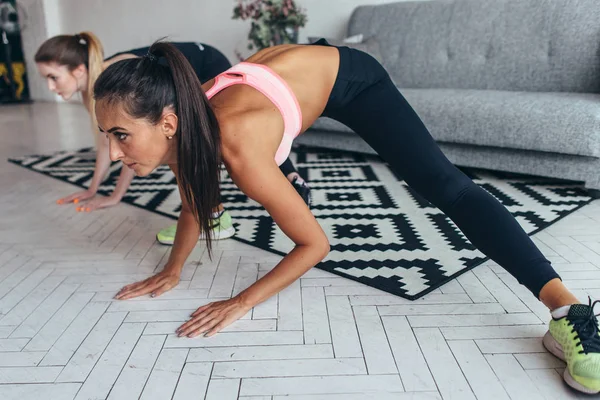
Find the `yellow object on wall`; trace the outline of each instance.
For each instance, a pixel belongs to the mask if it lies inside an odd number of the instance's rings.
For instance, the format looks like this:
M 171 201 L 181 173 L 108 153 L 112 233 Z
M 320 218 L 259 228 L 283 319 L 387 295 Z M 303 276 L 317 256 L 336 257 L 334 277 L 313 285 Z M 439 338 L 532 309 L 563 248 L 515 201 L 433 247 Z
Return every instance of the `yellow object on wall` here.
M 17 99 L 21 100 L 21 95 L 25 87 L 23 77 L 25 73 L 25 64 L 22 62 L 16 62 L 12 63 L 13 75 L 13 79 L 17 87 L 16 94 Z M 8 72 L 7 67 L 5 63 L 0 63 L 0 75 L 6 75 Z

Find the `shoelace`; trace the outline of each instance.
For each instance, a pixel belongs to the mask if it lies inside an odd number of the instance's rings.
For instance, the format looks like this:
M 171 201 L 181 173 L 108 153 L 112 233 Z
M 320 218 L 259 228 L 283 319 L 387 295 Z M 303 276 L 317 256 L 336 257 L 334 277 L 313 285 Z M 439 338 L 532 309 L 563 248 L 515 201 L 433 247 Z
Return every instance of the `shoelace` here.
M 572 332 L 577 332 L 575 339 L 579 339 L 580 342 L 576 345 L 582 344 L 583 351 L 579 351 L 579 354 L 600 353 L 600 337 L 598 334 L 599 330 L 598 321 L 593 310 L 595 305 L 600 302 L 600 300 L 597 300 L 592 303 L 590 298 L 589 301 L 589 311 L 587 316 L 567 318 L 573 326 Z

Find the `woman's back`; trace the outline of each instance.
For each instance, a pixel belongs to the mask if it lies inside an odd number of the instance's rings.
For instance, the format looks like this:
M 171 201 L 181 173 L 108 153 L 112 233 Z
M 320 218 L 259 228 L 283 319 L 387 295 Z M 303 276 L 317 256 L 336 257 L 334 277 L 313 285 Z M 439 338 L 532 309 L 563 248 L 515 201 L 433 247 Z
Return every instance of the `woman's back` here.
M 303 116 L 302 131 L 306 130 L 321 114 L 327 102 L 336 77 L 339 63 L 338 50 L 332 47 L 297 45 L 279 45 L 262 50 L 245 60 L 246 63 L 259 64 L 269 68 L 285 81 L 292 91 L 298 101 Z M 222 117 L 250 113 L 255 114 L 262 111 L 270 112 L 275 106 L 270 100 L 258 91 L 246 85 L 236 85 L 228 88 L 211 99 L 211 103 L 217 110 L 222 109 Z M 214 80 L 209 80 L 203 87 L 205 92 L 213 86 Z M 306 82 L 312 82 L 308 86 Z

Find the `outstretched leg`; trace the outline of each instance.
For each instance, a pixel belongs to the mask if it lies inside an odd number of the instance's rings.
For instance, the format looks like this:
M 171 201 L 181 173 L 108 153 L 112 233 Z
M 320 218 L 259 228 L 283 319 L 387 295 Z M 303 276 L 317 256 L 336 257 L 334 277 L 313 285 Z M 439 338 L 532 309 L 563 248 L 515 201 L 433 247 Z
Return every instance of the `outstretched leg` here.
M 324 114 L 346 124 L 362 137 L 411 187 L 450 217 L 475 246 L 505 269 L 545 304 L 553 312 L 548 331 L 542 342 L 550 352 L 568 363 L 563 378 L 573 388 L 588 393 L 600 393 L 600 338 L 597 320 L 593 311 L 594 302 L 584 306 L 563 284 L 558 275 L 516 220 L 500 202 L 473 182 L 445 157 L 418 116 L 393 83 L 381 65 L 365 53 L 340 48 L 340 71 Z
M 476 247 L 504 268 L 537 297 L 548 282 L 559 277 L 546 259 L 516 220 L 500 202 L 476 184 L 449 161 L 441 151 L 418 116 L 389 78 L 381 66 L 379 75 L 372 72 L 363 79 L 355 71 L 353 81 L 346 82 L 344 93 L 352 93 L 353 89 L 347 85 L 355 85 L 356 94 L 345 101 L 334 99 L 328 106 L 324 114 L 347 125 L 357 133 L 418 193 L 444 212 L 461 230 Z M 576 298 L 566 296 L 564 301 L 573 302 Z M 552 308 L 566 304 L 547 304 Z M 369 65 L 371 69 L 378 66 Z

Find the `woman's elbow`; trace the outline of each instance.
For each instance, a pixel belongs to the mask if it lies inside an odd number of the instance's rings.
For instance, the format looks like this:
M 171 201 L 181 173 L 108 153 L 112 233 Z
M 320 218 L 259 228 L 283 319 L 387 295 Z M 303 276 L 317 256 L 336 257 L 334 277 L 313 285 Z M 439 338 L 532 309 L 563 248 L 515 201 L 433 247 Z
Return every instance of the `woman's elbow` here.
M 329 254 L 330 250 L 330 244 L 327 237 L 324 237 L 323 239 L 319 241 L 319 251 L 321 261 L 323 259 Z

